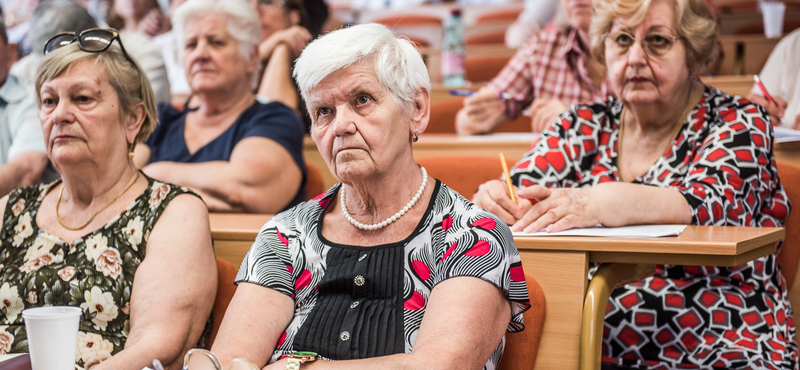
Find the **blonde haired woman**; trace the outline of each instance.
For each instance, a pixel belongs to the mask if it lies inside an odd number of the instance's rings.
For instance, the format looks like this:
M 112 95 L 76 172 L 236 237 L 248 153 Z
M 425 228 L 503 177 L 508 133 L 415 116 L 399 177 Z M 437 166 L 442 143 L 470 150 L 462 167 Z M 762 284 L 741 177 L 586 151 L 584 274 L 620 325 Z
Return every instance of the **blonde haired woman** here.
M 25 328 L 20 312 L 24 308 L 48 305 L 68 305 L 83 308 L 76 365 L 87 368 L 100 364 L 103 369 L 140 370 L 157 358 L 172 368 L 179 367 L 184 352 L 198 344 L 210 314 L 216 289 L 216 273 L 206 208 L 201 199 L 186 189 L 150 178 L 137 171 L 131 158 L 133 146 L 147 138 L 156 125 L 154 96 L 146 77 L 137 63 L 120 47 L 110 46 L 119 37 L 115 30 L 93 29 L 80 32 L 59 34 L 48 40 L 36 83 L 36 93 L 41 108 L 40 117 L 48 156 L 62 176 L 62 180 L 49 184 L 18 189 L 0 200 L 2 252 L 0 256 L 0 301 L 9 303 L 0 315 L 0 334 L 9 341 L 4 351 L 28 352 Z
M 484 184 L 473 201 L 512 224 L 512 230 L 555 231 L 579 227 L 666 223 L 726 226 L 782 226 L 788 216 L 789 202 L 779 179 L 772 150 L 772 129 L 767 113 L 755 104 L 706 86 L 693 77 L 712 62 L 716 47 L 716 24 L 704 0 L 596 0 L 592 29 L 593 51 L 606 64 L 611 84 L 618 98 L 601 103 L 575 106 L 543 133 L 541 139 L 510 172 L 521 204 L 512 203 L 499 180 Z M 643 368 L 720 368 L 733 369 L 764 368 L 795 369 L 797 349 L 785 282 L 773 254 L 736 267 L 658 265 L 654 276 L 613 291 L 606 315 L 603 353 L 608 366 Z

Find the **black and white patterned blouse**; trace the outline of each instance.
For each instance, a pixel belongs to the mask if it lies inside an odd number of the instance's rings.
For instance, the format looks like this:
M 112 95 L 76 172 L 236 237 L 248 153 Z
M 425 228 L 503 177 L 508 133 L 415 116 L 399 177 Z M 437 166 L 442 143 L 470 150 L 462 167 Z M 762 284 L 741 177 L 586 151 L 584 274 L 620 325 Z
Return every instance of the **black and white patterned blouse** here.
M 341 360 L 368 358 L 412 351 L 431 291 L 439 283 L 449 278 L 463 276 L 477 277 L 505 291 L 511 304 L 512 315 L 509 319 L 508 332 L 523 330 L 522 313 L 530 307 L 523 269 L 509 229 L 501 220 L 473 204 L 437 181 L 429 207 L 412 234 L 400 242 L 367 247 L 344 245 L 330 242 L 321 235 L 320 226 L 327 206 L 335 199 L 341 185 L 337 185 L 318 197 L 277 215 L 264 226 L 243 262 L 237 277 L 237 282 L 248 282 L 274 289 L 293 298 L 295 303 L 295 316 L 278 341 L 270 363 L 294 351 L 313 351 L 328 359 Z M 503 339 L 484 368 L 496 370 L 504 345 Z

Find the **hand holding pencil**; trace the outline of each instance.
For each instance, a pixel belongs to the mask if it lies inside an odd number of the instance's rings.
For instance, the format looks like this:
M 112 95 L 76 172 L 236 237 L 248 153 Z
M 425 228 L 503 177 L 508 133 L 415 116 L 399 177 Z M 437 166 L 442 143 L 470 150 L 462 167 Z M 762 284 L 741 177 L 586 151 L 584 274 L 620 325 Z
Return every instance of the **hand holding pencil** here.
M 762 95 L 751 93 L 747 96 L 747 99 L 763 107 L 771 117 L 773 125 L 777 124 L 784 125 L 785 123 L 784 116 L 785 108 L 787 107 L 787 103 L 778 97 L 773 97 L 767 90 L 765 86 L 757 75 L 754 75 L 753 78 L 757 87 L 761 91 Z
M 463 101 L 464 106 L 458 113 L 456 119 L 456 132 L 461 135 L 473 135 L 489 133 L 496 127 L 505 120 L 505 115 L 506 99 L 503 98 L 503 93 L 487 85 L 476 92 L 463 93 L 458 90 L 453 90 L 459 95 L 470 94 Z

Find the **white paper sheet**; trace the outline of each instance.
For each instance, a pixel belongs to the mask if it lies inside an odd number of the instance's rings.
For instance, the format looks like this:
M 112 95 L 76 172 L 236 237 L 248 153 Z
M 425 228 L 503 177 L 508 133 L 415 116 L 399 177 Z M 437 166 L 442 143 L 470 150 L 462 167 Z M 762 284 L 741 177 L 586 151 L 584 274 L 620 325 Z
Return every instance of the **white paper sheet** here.
M 784 127 L 777 127 L 777 125 L 774 129 L 774 136 L 775 142 L 783 142 L 800 141 L 800 131 Z
M 686 227 L 686 225 L 640 225 L 609 228 L 598 225 L 592 228 L 572 229 L 560 232 L 550 233 L 544 231 L 532 233 L 514 232 L 512 236 L 585 236 L 608 237 L 629 237 L 634 238 L 653 237 L 678 236 Z

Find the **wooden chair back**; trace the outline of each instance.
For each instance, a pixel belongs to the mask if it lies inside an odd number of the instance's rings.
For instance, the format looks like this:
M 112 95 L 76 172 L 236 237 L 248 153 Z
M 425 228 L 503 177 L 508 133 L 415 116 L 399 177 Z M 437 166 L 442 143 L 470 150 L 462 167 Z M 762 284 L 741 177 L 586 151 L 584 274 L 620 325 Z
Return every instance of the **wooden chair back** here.
M 480 185 L 490 180 L 498 179 L 503 172 L 499 157 L 473 156 L 442 156 L 440 157 L 431 157 L 417 158 L 417 162 L 426 169 L 430 176 L 439 180 L 469 200 Z M 507 164 L 510 168 L 514 165 L 513 161 L 507 160 Z
M 455 133 L 455 119 L 458 112 L 463 106 L 463 98 L 454 97 L 449 99 L 439 101 L 431 104 L 430 113 L 430 121 L 425 133 Z M 514 120 L 502 123 L 494 132 L 531 132 L 531 117 L 521 115 Z
M 519 16 L 523 9 L 519 8 L 517 9 L 510 9 L 487 12 L 476 17 L 474 22 L 477 25 L 489 23 L 513 23 Z
M 216 260 L 218 276 L 218 286 L 213 309 L 213 327 L 208 341 L 206 344 L 206 349 L 210 349 L 218 333 L 223 318 L 236 290 L 234 283 L 237 273 L 237 269 L 229 262 L 218 258 Z
M 464 65 L 465 79 L 473 83 L 481 83 L 490 81 L 500 73 L 512 57 L 511 55 L 502 55 L 498 56 L 490 56 L 468 57 L 464 59 Z
M 324 180 L 322 174 L 318 168 L 314 165 L 312 163 L 306 162 L 307 175 L 306 178 L 306 200 L 312 199 L 327 190 L 324 185 Z
M 478 45 L 503 45 L 505 41 L 505 30 L 499 29 L 472 34 L 465 37 L 465 45 L 469 46 Z
M 506 334 L 506 342 L 503 355 L 498 370 L 530 370 L 534 369 L 546 315 L 545 308 L 545 297 L 542 289 L 533 277 L 529 274 L 525 274 L 531 304 L 531 308 L 523 314 L 525 328 L 522 332 Z

